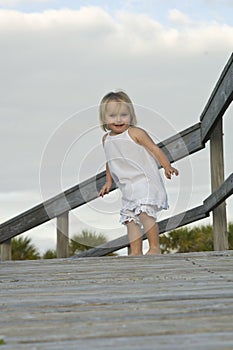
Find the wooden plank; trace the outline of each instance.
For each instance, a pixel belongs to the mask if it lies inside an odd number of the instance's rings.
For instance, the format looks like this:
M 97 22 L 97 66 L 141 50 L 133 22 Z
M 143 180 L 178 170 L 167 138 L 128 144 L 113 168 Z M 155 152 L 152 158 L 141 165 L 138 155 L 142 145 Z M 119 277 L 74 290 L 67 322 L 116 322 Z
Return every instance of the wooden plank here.
M 51 220 L 50 219 L 43 206 L 43 203 L 7 221 L 0 225 L 0 244 L 18 235 L 19 234 L 24 232 L 32 228 L 49 220 Z
M 209 139 L 211 131 L 218 119 L 222 117 L 227 109 L 231 103 L 233 99 L 233 53 L 229 59 L 210 97 L 200 117 L 202 125 L 202 141 L 206 142 Z
M 201 205 L 194 208 L 181 213 L 167 219 L 158 222 L 160 234 L 173 230 L 177 228 L 188 224 L 205 218 L 208 216 L 203 205 Z
M 212 192 L 215 192 L 217 188 L 221 186 L 224 181 L 224 167 L 223 144 L 223 136 L 222 117 L 217 122 L 215 126 L 212 130 L 210 137 L 210 149 L 211 171 L 211 180 Z M 228 249 L 228 237 L 227 226 L 226 209 L 226 205 L 223 200 L 222 203 L 216 207 L 213 211 L 213 222 L 214 244 L 214 250 L 224 250 Z
M 1 259 L 2 261 L 11 260 L 12 256 L 11 251 L 11 241 L 10 239 L 8 240 L 1 245 Z
M 67 212 L 57 217 L 57 258 L 65 258 L 69 257 L 69 212 Z
M 203 205 L 204 203 L 205 211 L 208 212 L 209 212 L 216 208 L 216 207 L 224 201 L 231 195 L 233 194 L 233 172 L 224 182 L 222 185 L 217 188 L 217 190 L 204 200 Z
M 78 207 L 92 200 L 96 199 L 98 192 L 105 182 L 105 171 L 102 172 L 75 186 L 65 191 L 21 214 L 11 219 L 0 225 L 0 244 L 9 239 L 30 229 L 46 222 L 68 211 Z M 200 124 L 197 124 L 179 133 L 173 137 L 171 137 L 159 144 L 171 161 L 174 161 L 184 157 L 203 148 L 204 146 L 201 141 L 201 133 Z M 114 183 L 111 190 L 117 189 Z
M 202 205 L 185 212 L 183 212 L 172 217 L 158 222 L 159 230 L 159 234 L 169 231 L 173 230 L 186 224 L 200 220 L 208 216 L 205 211 L 204 205 Z M 84 257 L 91 257 L 104 256 L 118 250 L 123 248 L 128 247 L 129 243 L 128 237 L 129 236 L 125 235 L 96 247 L 80 253 L 73 256 L 73 259 Z M 143 237 L 144 241 L 146 239 L 146 235 L 144 233 Z
M 103 244 L 93 248 L 87 250 L 77 254 L 70 258 L 74 259 L 86 257 L 100 257 L 105 256 L 114 252 L 121 249 L 129 246 L 129 242 L 127 234 L 116 239 L 107 242 Z
M 232 275 L 233 251 L 217 252 L 170 254 L 157 256 L 129 257 L 125 256 L 81 259 L 75 260 L 63 259 L 1 263 L 0 284 L 1 329 L 0 337 L 6 344 L 3 349 L 13 349 L 70 350 L 83 349 L 87 350 L 120 349 L 128 350 L 132 349 L 187 350 L 205 349 L 218 350 L 228 350 L 233 348 L 233 334 L 232 330 L 233 312 L 233 280 Z
M 182 131 L 158 144 L 159 147 L 161 148 L 168 158 L 170 162 L 176 161 L 183 158 L 204 148 L 206 144 L 202 143 L 201 130 L 201 123 L 198 123 Z
M 13 218 L 0 225 L 0 244 L 9 239 L 32 228 L 44 223 L 68 211 L 84 204 L 92 199 L 95 199 L 97 195 L 97 191 L 96 187 L 99 188 L 105 183 L 105 172 L 103 172 L 89 179 L 44 202 Z

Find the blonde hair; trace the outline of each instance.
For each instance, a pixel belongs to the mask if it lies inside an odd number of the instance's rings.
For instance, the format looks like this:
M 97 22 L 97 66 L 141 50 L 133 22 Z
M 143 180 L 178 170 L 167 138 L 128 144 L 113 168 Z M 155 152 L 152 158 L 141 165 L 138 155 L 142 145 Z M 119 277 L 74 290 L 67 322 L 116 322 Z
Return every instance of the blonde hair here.
M 130 125 L 134 127 L 137 123 L 136 117 L 134 109 L 133 104 L 129 97 L 126 93 L 122 91 L 117 91 L 119 92 L 110 92 L 103 97 L 100 103 L 99 110 L 100 121 L 101 127 L 104 131 L 108 131 L 108 127 L 105 121 L 105 117 L 107 104 L 111 101 L 115 101 L 117 102 L 126 104 L 129 109 L 130 115 Z

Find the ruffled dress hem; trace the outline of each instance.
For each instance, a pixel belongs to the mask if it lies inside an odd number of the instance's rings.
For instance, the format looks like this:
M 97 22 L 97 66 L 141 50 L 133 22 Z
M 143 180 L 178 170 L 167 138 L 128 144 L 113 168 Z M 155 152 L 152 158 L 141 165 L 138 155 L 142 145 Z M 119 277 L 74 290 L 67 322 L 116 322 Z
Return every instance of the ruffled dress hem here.
M 157 220 L 157 213 L 164 209 L 168 209 L 168 205 L 167 202 L 162 205 L 158 205 L 157 203 L 153 202 L 146 203 L 138 202 L 138 203 L 122 208 L 120 214 L 121 214 L 120 221 L 121 224 L 126 224 L 126 222 L 130 222 L 133 221 L 138 224 L 140 224 L 139 215 L 143 212 Z

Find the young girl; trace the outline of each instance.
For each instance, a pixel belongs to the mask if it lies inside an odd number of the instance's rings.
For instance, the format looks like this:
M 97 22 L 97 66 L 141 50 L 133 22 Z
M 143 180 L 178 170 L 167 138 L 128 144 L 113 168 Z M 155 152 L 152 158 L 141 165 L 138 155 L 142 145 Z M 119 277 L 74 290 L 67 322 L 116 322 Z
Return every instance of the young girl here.
M 141 225 L 143 227 L 148 239 L 149 245 L 148 255 L 160 253 L 158 227 L 156 222 L 156 218 L 158 211 L 168 208 L 167 197 L 163 182 L 158 169 L 158 161 L 164 169 L 166 178 L 170 179 L 173 174 L 178 175 L 178 170 L 172 167 L 166 156 L 159 147 L 155 144 L 146 131 L 140 128 L 136 127 L 136 118 L 133 105 L 130 99 L 126 93 L 120 91 L 118 92 L 111 92 L 104 96 L 100 104 L 100 118 L 101 126 L 104 131 L 108 131 L 103 137 L 103 144 L 107 162 L 106 165 L 106 182 L 100 191 L 98 195 L 103 197 L 105 193 L 109 193 L 113 179 L 122 193 L 121 223 L 126 225 L 130 244 L 131 255 L 142 255 L 142 238 Z

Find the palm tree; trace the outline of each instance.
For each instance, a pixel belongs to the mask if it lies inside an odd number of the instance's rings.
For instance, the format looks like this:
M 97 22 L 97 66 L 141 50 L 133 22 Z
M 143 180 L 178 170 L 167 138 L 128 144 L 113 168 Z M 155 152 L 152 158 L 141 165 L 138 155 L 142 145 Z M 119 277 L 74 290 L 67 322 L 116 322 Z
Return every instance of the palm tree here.
M 228 225 L 228 237 L 229 249 L 232 250 L 233 248 L 233 224 L 231 221 Z
M 203 226 L 197 226 L 190 228 L 186 227 L 174 230 L 166 234 L 160 236 L 160 241 L 161 249 L 162 253 L 166 253 L 177 252 L 181 253 L 186 252 L 211 251 L 214 249 L 213 244 L 213 229 L 211 225 L 205 225 L 207 226 L 201 225 Z M 229 249 L 233 249 L 233 223 L 229 223 L 228 227 Z
M 96 234 L 95 232 L 91 232 L 87 230 L 83 230 L 81 234 L 77 234 L 72 237 L 69 244 L 69 252 L 71 256 L 78 253 L 79 252 L 84 251 L 102 244 L 107 242 L 107 241 L 106 237 L 102 234 Z
M 33 260 L 40 259 L 40 255 L 39 252 L 35 246 L 31 242 L 31 238 L 27 237 L 22 237 L 22 236 L 17 238 L 13 238 L 11 242 L 12 256 L 12 260 Z
M 56 250 L 50 249 L 49 249 L 44 253 L 42 258 L 45 259 L 53 259 L 57 257 L 57 255 Z

